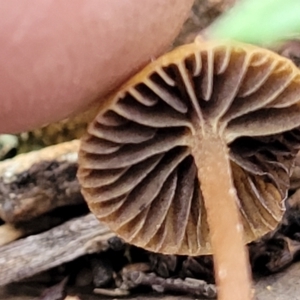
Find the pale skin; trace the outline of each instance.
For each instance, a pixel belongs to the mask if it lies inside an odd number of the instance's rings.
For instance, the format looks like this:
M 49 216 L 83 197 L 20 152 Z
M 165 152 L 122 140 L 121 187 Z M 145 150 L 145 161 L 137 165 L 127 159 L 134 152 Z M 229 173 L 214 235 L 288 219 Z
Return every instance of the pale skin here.
M 0 118 L 0 133 L 11 133 L 29 130 L 50 122 L 54 122 L 84 110 L 96 101 L 101 101 L 108 94 L 153 59 L 166 51 L 180 30 L 194 1 L 192 0 L 108 0 L 9 0 L 0 0 L 0 99 L 1 103 Z

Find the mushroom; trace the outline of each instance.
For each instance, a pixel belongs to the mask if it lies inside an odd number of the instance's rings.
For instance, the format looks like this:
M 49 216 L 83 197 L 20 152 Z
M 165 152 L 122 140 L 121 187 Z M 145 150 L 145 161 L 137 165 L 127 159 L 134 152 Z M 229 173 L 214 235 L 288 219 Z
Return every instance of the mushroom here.
M 219 289 L 219 299 L 251 299 L 251 285 L 247 254 L 244 244 L 250 242 L 276 227 L 284 212 L 283 200 L 286 198 L 292 166 L 300 145 L 300 72 L 291 61 L 265 49 L 241 43 L 209 41 L 197 41 L 191 44 L 182 46 L 152 62 L 126 83 L 105 102 L 81 142 L 78 177 L 82 187 L 83 194 L 92 212 L 127 242 L 154 252 L 193 256 L 213 253 L 216 279 Z

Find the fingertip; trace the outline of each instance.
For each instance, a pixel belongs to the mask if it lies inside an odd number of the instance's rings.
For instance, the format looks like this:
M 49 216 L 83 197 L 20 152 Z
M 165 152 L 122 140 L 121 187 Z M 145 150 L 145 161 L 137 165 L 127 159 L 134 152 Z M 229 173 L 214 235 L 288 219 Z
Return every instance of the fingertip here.
M 24 131 L 51 122 L 57 121 L 77 112 L 82 111 L 90 106 L 92 102 L 103 97 L 149 61 L 164 51 L 178 33 L 193 2 L 192 0 L 183 1 L 179 0 L 152 0 L 112 1 L 98 0 L 46 1 L 32 0 L 29 5 L 17 0 L 12 0 L 8 2 L 2 2 L 0 12 L 0 42 L 2 46 L 0 50 L 0 84 L 2 108 L 0 114 L 0 127 L 2 132 L 13 132 Z

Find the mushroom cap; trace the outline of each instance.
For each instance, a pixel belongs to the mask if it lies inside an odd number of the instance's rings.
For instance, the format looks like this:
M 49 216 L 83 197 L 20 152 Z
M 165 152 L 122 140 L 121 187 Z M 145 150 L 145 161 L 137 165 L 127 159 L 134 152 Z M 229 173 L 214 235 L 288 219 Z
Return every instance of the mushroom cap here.
M 79 166 L 78 177 L 82 187 L 82 192 L 92 212 L 126 241 L 154 252 L 169 254 L 198 255 L 211 253 L 208 224 L 197 168 L 193 155 L 193 139 L 215 132 L 228 147 L 232 179 L 235 188 L 244 231 L 244 242 L 248 243 L 276 227 L 284 212 L 283 201 L 287 195 L 292 165 L 300 145 L 300 72 L 291 61 L 265 49 L 250 45 L 232 42 L 202 41 L 180 47 L 152 62 L 126 83 L 113 95 L 107 99 L 82 140 L 79 155 Z M 218 189 L 218 169 L 215 173 L 216 187 Z

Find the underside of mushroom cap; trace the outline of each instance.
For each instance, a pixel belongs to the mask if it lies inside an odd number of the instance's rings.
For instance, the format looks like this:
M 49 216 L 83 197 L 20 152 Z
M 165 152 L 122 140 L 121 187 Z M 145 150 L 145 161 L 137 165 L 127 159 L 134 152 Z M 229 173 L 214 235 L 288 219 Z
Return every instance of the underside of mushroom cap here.
M 291 169 L 300 145 L 300 71 L 288 60 L 268 50 L 245 44 L 229 42 L 201 42 L 180 47 L 156 60 L 131 79 L 108 100 L 89 127 L 88 132 L 82 140 L 79 156 L 79 168 L 78 175 L 84 196 L 93 213 L 126 241 L 152 251 L 170 254 L 198 255 L 212 253 L 200 177 L 198 175 L 200 161 L 195 161 L 196 145 L 214 136 L 227 145 L 232 177 L 245 234 L 245 243 L 252 241 L 275 227 L 282 217 L 284 200 L 287 194 Z M 218 169 L 214 176 L 218 187 Z

